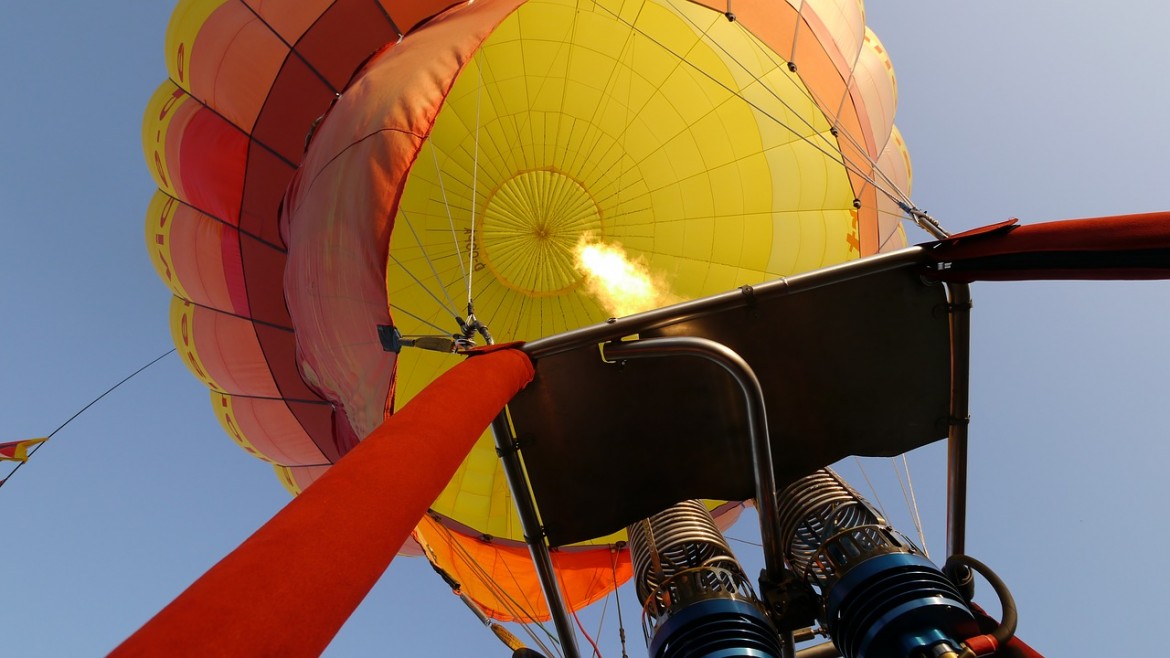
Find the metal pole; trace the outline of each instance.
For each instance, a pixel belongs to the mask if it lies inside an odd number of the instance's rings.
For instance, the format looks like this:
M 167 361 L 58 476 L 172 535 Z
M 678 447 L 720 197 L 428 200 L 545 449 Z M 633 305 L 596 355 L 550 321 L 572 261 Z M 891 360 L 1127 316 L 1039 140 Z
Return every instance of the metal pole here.
M 573 627 L 569 619 L 569 614 L 559 589 L 547 544 L 538 518 L 534 501 L 515 446 L 505 410 L 493 420 L 491 427 L 497 451 L 501 459 L 526 541 L 529 547 L 548 607 L 558 635 L 565 658 L 580 658 Z
M 964 283 L 949 284 L 950 300 L 951 347 L 951 369 L 952 373 L 950 415 L 948 435 L 947 498 L 947 556 L 965 553 L 966 516 L 968 483 L 967 476 L 968 448 L 970 356 L 970 320 L 971 300 L 969 284 Z
M 691 356 L 703 358 L 720 366 L 735 379 L 745 398 L 750 443 L 751 447 L 766 573 L 778 581 L 783 573 L 783 567 L 776 498 L 776 487 L 763 394 L 759 381 L 748 363 L 738 354 L 723 344 L 708 339 L 696 337 L 670 337 L 606 343 L 602 347 L 603 359 L 618 360 L 670 356 Z

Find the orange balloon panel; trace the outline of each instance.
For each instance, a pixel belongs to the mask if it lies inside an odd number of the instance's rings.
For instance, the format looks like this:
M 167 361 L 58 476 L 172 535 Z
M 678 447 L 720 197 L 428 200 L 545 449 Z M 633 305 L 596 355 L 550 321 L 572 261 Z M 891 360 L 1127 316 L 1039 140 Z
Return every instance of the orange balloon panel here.
M 522 546 L 501 546 L 454 532 L 429 517 L 425 517 L 415 530 L 415 537 L 427 555 L 460 584 L 463 591 L 480 605 L 488 616 L 499 621 L 547 621 L 550 617 L 529 550 Z M 632 577 L 632 570 L 628 550 L 606 547 L 590 549 L 554 551 L 551 556 L 562 594 L 567 604 L 574 610 L 601 599 Z
M 336 460 L 346 450 L 315 445 L 306 427 L 318 426 L 318 432 L 329 432 L 332 422 L 332 408 L 323 402 L 307 403 L 281 399 L 270 399 L 232 396 L 212 391 L 212 406 L 225 431 L 246 451 L 257 457 L 276 464 L 299 466 L 325 466 Z
M 238 230 L 233 226 L 217 220 L 166 194 L 160 190 L 151 201 L 147 213 L 147 242 L 152 260 L 160 276 L 177 296 L 197 304 L 243 316 L 249 316 L 248 300 L 244 284 Z

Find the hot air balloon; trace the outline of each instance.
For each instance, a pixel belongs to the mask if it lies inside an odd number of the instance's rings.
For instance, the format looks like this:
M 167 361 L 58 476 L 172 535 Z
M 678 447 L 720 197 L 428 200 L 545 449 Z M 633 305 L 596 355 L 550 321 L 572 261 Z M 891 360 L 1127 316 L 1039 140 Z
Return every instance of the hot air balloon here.
M 147 213 L 147 241 L 155 266 L 176 295 L 171 314 L 175 340 L 190 370 L 207 385 L 224 430 L 245 450 L 273 464 L 280 480 L 294 493 L 305 487 L 460 356 L 419 346 L 433 339 L 472 343 L 477 320 L 498 341 L 529 340 L 604 320 L 611 314 L 590 294 L 573 254 L 582 241 L 615 243 L 665 281 L 676 299 L 694 298 L 904 245 L 897 203 L 909 192 L 909 159 L 893 124 L 894 81 L 884 52 L 853 2 L 730 7 L 676 2 L 619 3 L 485 2 L 454 5 L 330 3 L 262 6 L 232 0 L 180 2 L 167 34 L 168 79 L 149 102 L 143 130 L 147 161 L 160 188 Z M 466 459 L 417 532 L 433 545 L 436 524 L 467 547 L 522 548 L 522 536 L 491 439 L 484 437 Z M 601 564 L 585 546 L 610 554 L 611 535 L 558 554 L 558 561 Z M 573 606 L 586 604 L 614 585 L 611 576 L 602 587 L 568 595 Z M 499 619 L 515 618 L 496 603 L 486 606 Z M 407 347 L 387 352 L 395 331 Z
M 617 247 L 659 288 L 639 310 L 752 286 L 904 247 L 903 217 L 929 222 L 909 201 L 910 162 L 893 122 L 896 90 L 889 58 L 865 23 L 860 2 L 724 3 L 648 0 L 590 2 L 491 0 L 455 4 L 326 2 L 257 5 L 241 0 L 193 0 L 177 6 L 167 36 L 168 79 L 147 106 L 143 130 L 146 158 L 159 188 L 147 216 L 146 241 L 158 273 L 175 293 L 171 314 L 175 343 L 191 371 L 210 388 L 212 407 L 230 437 L 248 452 L 272 464 L 280 481 L 294 494 L 307 489 L 408 403 L 430 389 L 429 414 L 459 416 L 484 395 L 476 380 L 439 378 L 484 345 L 539 340 L 630 313 L 607 305 L 581 262 L 589 246 Z M 498 432 L 482 435 L 421 519 L 403 551 L 425 555 L 449 576 L 474 563 L 482 580 L 459 577 L 463 592 L 491 619 L 525 621 L 551 615 L 544 603 L 518 607 L 511 601 L 533 601 L 539 569 L 515 560 L 531 537 L 518 514 Z M 621 526 L 560 528 L 552 517 L 543 520 L 558 551 L 550 558 L 570 610 L 597 600 L 634 574 Z M 705 501 L 717 523 L 730 523 L 747 494 Z M 586 477 L 596 482 L 610 476 L 592 463 Z M 662 500 L 646 497 L 646 515 Z

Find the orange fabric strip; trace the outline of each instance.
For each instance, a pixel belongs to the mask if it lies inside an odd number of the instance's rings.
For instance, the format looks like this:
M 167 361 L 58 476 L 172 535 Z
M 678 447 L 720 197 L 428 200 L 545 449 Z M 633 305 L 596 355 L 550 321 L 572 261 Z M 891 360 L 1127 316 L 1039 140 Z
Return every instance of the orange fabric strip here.
M 112 656 L 244 655 L 253 656 L 318 656 L 378 579 L 478 437 L 511 397 L 531 380 L 534 371 L 526 355 L 516 350 L 504 350 L 477 356 L 448 371 L 382 425 L 260 529 L 112 652 Z

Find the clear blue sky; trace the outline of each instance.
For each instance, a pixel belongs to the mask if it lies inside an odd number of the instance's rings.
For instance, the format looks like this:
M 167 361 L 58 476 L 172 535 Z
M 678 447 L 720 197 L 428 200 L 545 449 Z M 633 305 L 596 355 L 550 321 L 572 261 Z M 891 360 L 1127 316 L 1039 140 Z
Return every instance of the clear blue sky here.
M 1148 651 L 1150 634 L 1163 626 L 1169 577 L 1159 561 L 1170 531 L 1158 512 L 1168 495 L 1166 405 L 1170 364 L 1170 282 L 976 284 L 974 293 L 970 552 L 999 570 L 1017 595 L 1023 637 L 1050 656 L 1130 655 Z M 171 347 L 167 324 L 168 292 L 156 278 L 143 247 L 143 215 L 153 187 L 142 160 L 139 132 L 142 107 L 165 73 L 161 50 L 168 2 L 5 3 L 0 10 L 0 394 L 3 401 L 0 441 L 44 435 L 117 380 Z M 870 4 L 868 19 L 892 55 L 900 84 L 899 123 L 912 153 L 916 201 L 954 231 L 1018 215 L 1024 222 L 1170 209 L 1165 44 L 1170 7 L 1154 0 L 1126 3 L 1114 12 L 1097 3 L 947 3 L 911 0 Z M 0 655 L 89 656 L 107 652 L 275 512 L 288 498 L 265 465 L 247 457 L 223 435 L 208 406 L 206 391 L 172 355 L 62 430 L 0 493 L 0 620 Z M 399 560 L 339 636 L 329 655 L 508 655 L 419 560 Z M 911 457 L 933 554 L 943 549 L 941 451 L 933 447 Z M 637 618 L 629 601 L 622 601 L 633 655 L 642 655 Z M 602 643 L 606 655 L 617 655 L 611 605 Z M 878 486 L 894 486 L 887 466 L 876 465 Z

